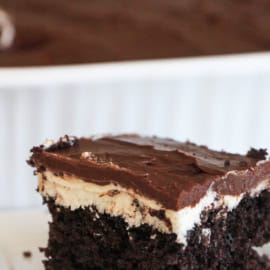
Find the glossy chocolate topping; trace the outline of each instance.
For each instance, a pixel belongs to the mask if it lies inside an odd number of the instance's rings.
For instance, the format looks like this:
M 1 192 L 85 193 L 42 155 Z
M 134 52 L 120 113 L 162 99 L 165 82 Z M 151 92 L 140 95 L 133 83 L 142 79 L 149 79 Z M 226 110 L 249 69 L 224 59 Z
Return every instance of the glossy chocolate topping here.
M 10 47 L 0 52 L 0 66 L 52 65 L 103 62 L 144 59 L 151 59 L 248 52 L 265 51 L 270 50 L 270 0 L 142 0 L 53 0 L 0 0 L 0 7 L 10 15 L 16 30 L 15 40 Z
M 195 204 L 204 196 L 211 183 L 213 183 L 213 189 L 222 194 L 236 195 L 246 191 L 253 187 L 261 181 L 270 178 L 270 162 L 263 162 L 260 166 L 255 164 L 260 160 L 264 160 L 267 154 L 265 150 L 257 150 L 253 149 L 245 156 L 209 150 L 206 146 L 199 146 L 188 142 L 182 143 L 169 139 L 163 139 L 155 137 L 142 137 L 135 135 L 123 135 L 119 136 L 110 136 L 98 138 L 78 138 L 66 136 L 48 147 L 42 146 L 32 148 L 32 154 L 29 164 L 37 168 L 38 173 L 48 169 L 59 175 L 65 174 L 77 176 L 85 181 L 103 185 L 114 183 L 132 189 L 136 192 L 161 203 L 164 207 L 176 210 L 186 206 Z M 230 170 L 235 172 L 227 174 Z

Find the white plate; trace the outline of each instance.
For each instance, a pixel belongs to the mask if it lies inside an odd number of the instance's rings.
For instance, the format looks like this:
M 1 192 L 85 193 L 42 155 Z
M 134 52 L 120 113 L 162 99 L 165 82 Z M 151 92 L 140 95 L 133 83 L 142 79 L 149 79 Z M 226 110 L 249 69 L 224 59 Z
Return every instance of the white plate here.
M 4 211 L 0 212 L 0 270 L 43 270 L 42 262 L 43 256 L 38 247 L 44 247 L 46 246 L 48 231 L 48 225 L 49 216 L 42 208 L 37 210 L 17 211 Z M 26 251 L 31 252 L 31 257 L 25 258 L 23 254 Z
M 47 242 L 49 216 L 42 208 L 37 210 L 17 211 L 10 211 L 0 212 L 0 270 L 43 270 L 42 261 L 44 255 L 39 252 L 39 247 L 45 247 Z M 270 255 L 270 246 L 268 243 L 264 248 L 260 248 L 260 253 L 266 254 Z M 26 251 L 30 251 L 32 255 L 30 258 L 26 258 L 22 255 Z

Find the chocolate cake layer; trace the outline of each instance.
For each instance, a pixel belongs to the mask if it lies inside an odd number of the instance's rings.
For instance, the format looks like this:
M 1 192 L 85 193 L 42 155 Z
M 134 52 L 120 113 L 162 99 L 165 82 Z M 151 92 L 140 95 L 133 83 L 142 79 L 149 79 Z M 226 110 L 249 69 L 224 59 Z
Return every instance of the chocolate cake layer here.
M 253 149 L 245 156 L 209 150 L 208 148 L 190 143 L 180 143 L 173 140 L 153 137 L 141 137 L 134 135 L 123 135 L 121 136 L 109 136 L 98 138 L 83 138 L 79 139 L 67 136 L 62 138 L 58 141 L 47 146 L 33 147 L 30 164 L 36 167 L 38 172 L 49 170 L 58 175 L 64 174 L 78 177 L 84 181 L 102 186 L 113 184 L 129 189 L 161 204 L 164 208 L 176 210 L 189 206 L 194 206 L 205 196 L 211 185 L 211 189 L 220 196 L 240 196 L 258 186 L 261 182 L 270 180 L 270 161 L 257 162 L 266 158 L 266 151 Z
M 268 0 L 251 0 L 247 1 L 239 0 L 191 0 L 187 1 L 169 0 L 120 0 L 116 1 L 112 0 L 57 0 L 1 0 L 0 5 L 10 16 L 15 28 L 15 39 L 6 50 L 0 52 L 0 66 L 51 65 L 103 62 L 129 60 L 167 58 L 248 52 L 270 51 L 270 39 L 269 35 L 270 25 L 270 6 Z
M 50 238 L 48 247 L 44 249 L 46 257 L 45 266 L 46 270 L 56 270 L 60 269 L 71 270 L 83 269 L 92 270 L 133 270 L 137 269 L 146 270 L 203 270 L 207 269 L 216 270 L 226 269 L 235 270 L 270 270 L 270 263 L 268 258 L 259 256 L 253 247 L 262 245 L 270 241 L 270 191 L 263 191 L 255 198 L 245 196 L 235 210 L 228 212 L 224 208 L 207 210 L 202 213 L 200 224 L 196 226 L 189 233 L 186 247 L 176 242 L 176 234 L 163 234 L 146 224 L 136 228 L 130 228 L 121 217 L 113 217 L 107 214 L 101 214 L 93 207 L 84 209 L 80 208 L 72 211 L 68 208 L 56 205 L 53 199 L 46 200 L 53 220 L 50 224 Z

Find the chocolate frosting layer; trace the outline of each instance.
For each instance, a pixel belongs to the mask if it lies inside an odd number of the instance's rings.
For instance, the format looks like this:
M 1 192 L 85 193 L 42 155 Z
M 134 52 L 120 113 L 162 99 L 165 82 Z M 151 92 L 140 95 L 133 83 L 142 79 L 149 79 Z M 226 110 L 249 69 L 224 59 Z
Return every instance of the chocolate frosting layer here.
M 265 150 L 259 150 L 251 149 L 246 156 L 210 150 L 204 146 L 199 146 L 189 142 L 182 143 L 169 139 L 163 139 L 155 137 L 141 137 L 137 135 L 120 135 L 118 136 L 108 136 L 97 138 L 79 138 L 66 136 L 47 147 L 43 145 L 32 148 L 32 155 L 29 162 L 32 166 L 36 167 L 38 172 L 48 169 L 57 174 L 68 174 L 99 185 L 116 184 L 120 185 L 159 202 L 166 208 L 177 210 L 187 206 L 196 204 L 205 194 L 210 186 L 221 195 L 238 195 L 254 187 L 261 181 L 270 178 L 270 161 L 261 162 L 258 166 L 258 160 L 264 160 L 267 154 Z
M 71 64 L 146 59 L 151 59 L 235 53 L 265 51 L 270 51 L 270 7 L 269 0 L 164 0 L 76 0 L 1 0 L 0 5 L 10 16 L 15 26 L 16 33 L 14 41 L 10 47 L 0 53 L 0 66 L 18 66 Z

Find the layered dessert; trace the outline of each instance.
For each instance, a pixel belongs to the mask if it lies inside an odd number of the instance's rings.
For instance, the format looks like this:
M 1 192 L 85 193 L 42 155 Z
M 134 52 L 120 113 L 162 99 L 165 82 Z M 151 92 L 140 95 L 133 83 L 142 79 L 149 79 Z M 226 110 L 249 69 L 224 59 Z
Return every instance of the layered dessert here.
M 44 144 L 33 148 L 29 164 L 34 167 L 38 178 L 38 189 L 48 207 L 52 217 L 50 225 L 48 246 L 44 250 L 47 259 L 44 262 L 46 270 L 105 269 L 140 269 L 144 270 L 201 269 L 270 269 L 268 257 L 258 255 L 256 250 L 270 241 L 270 161 L 266 159 L 268 153 L 263 149 L 250 149 L 245 156 L 215 151 L 189 142 L 181 143 L 173 140 L 154 137 L 142 137 L 135 135 L 122 135 L 84 138 L 65 136 L 57 141 L 48 141 Z
M 270 26 L 270 5 L 268 0 L 222 0 L 218 1 L 214 0 L 116 0 L 56 0 L 0 0 L 0 16 L 0 66 L 19 66 L 75 64 L 147 59 L 156 59 L 249 52 L 270 51 L 270 38 L 269 34 Z

